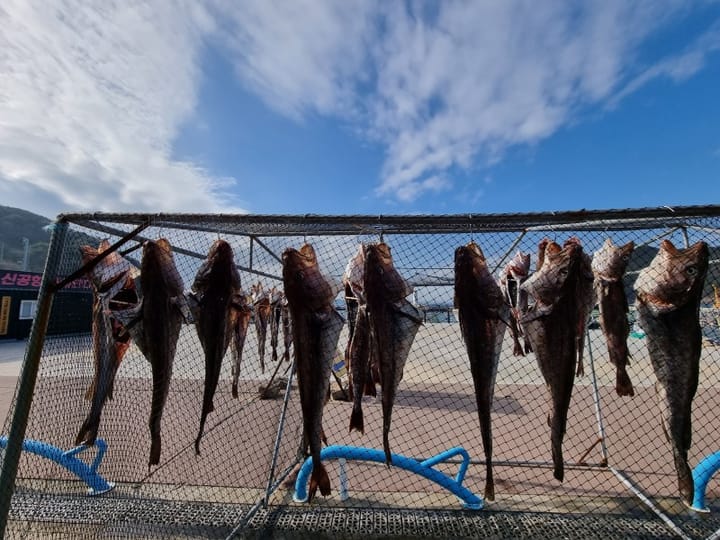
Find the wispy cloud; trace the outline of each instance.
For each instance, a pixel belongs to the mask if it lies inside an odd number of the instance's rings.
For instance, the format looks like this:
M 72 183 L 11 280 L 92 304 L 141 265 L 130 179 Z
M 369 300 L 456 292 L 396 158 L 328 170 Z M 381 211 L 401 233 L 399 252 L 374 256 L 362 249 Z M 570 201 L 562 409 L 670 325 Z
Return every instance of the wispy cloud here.
M 718 23 L 681 54 L 642 64 L 637 53 L 646 38 L 690 9 L 682 0 L 604 0 L 577 2 L 516 0 L 481 2 L 461 0 L 434 3 L 369 0 L 294 0 L 209 0 L 205 2 L 158 0 L 147 4 L 68 1 L 52 3 L 6 0 L 0 9 L 0 195 L 7 205 L 35 195 L 67 209 L 208 210 L 227 209 L 232 179 L 218 178 L 197 164 L 174 159 L 173 145 L 183 124 L 193 118 L 203 74 L 200 65 L 203 47 L 210 46 L 231 59 L 238 80 L 276 112 L 302 123 L 310 114 L 338 118 L 361 138 L 381 143 L 386 153 L 375 195 L 406 204 L 425 194 L 450 190 L 452 171 L 477 168 L 482 185 L 483 167 L 501 160 L 510 146 L 535 144 L 576 119 L 587 107 L 612 105 L 659 76 L 682 82 L 703 67 L 710 52 L 720 49 Z
M 216 178 L 197 165 L 172 158 L 172 144 L 182 123 L 190 117 L 195 107 L 200 76 L 199 55 L 204 36 L 213 30 L 213 20 L 203 8 L 192 2 L 157 1 L 148 4 L 68 1 L 54 3 L 7 0 L 0 9 L 0 150 L 0 181 L 5 187 L 2 200 L 25 207 L 36 196 L 67 210 L 215 210 L 221 207 L 218 196 L 230 180 Z
M 613 96 L 609 103 L 611 107 L 616 105 L 624 98 L 655 79 L 666 78 L 676 82 L 681 82 L 690 78 L 704 67 L 710 54 L 720 51 L 720 21 L 717 21 L 682 53 L 662 60 L 647 68 L 629 81 L 625 85 L 617 94 Z
M 696 51 L 658 65 L 638 76 L 636 51 L 645 38 L 686 8 L 680 1 L 622 1 L 571 2 L 547 0 L 540 10 L 536 2 L 525 0 L 490 2 L 459 1 L 436 3 L 359 1 L 350 6 L 319 0 L 291 4 L 260 0 L 238 3 L 226 28 L 240 79 L 276 110 L 298 120 L 308 113 L 330 114 L 352 120 L 357 130 L 385 144 L 386 156 L 376 194 L 410 202 L 426 191 L 438 191 L 437 180 L 453 167 L 467 168 L 476 163 L 491 164 L 501 159 L 509 146 L 539 142 L 575 118 L 583 108 L 619 99 L 663 73 L 678 80 L 695 72 L 702 65 L 702 52 Z M 711 32 L 701 50 L 716 47 Z

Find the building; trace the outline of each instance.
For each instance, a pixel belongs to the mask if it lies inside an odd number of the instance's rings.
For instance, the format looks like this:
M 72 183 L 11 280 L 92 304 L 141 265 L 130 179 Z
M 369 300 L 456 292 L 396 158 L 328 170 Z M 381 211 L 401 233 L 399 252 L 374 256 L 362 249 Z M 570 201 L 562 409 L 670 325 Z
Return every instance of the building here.
M 29 335 L 37 306 L 37 299 L 42 277 L 40 273 L 0 269 L 0 339 L 24 339 Z M 52 317 L 53 322 L 48 329 L 48 334 L 86 333 L 91 331 L 92 303 L 92 294 L 89 282 L 85 279 L 79 279 L 72 282 L 56 295 L 53 304 L 53 310 L 61 312 L 62 316 Z

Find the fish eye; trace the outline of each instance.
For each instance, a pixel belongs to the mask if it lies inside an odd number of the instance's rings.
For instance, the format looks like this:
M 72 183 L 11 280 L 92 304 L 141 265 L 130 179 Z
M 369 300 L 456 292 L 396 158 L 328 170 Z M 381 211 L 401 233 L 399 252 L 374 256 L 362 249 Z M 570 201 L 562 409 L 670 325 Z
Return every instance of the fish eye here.
M 686 273 L 691 276 L 693 276 L 697 274 L 697 270 L 696 266 L 691 265 L 686 268 Z
M 305 276 L 304 277 L 304 273 L 302 270 L 298 270 L 300 271 L 297 271 L 296 276 L 298 280 L 303 280 Z
M 559 274 L 563 276 L 567 276 L 568 272 L 568 270 L 567 268 L 563 268 L 559 270 Z
M 622 258 L 623 261 L 628 261 L 630 258 L 630 256 L 628 255 L 623 255 Z

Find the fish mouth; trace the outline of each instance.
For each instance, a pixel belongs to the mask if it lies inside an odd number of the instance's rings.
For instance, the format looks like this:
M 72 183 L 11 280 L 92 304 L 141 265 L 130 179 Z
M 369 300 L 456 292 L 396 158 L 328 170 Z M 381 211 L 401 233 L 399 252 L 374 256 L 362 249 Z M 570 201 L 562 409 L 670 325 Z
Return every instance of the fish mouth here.
M 645 294 L 638 295 L 642 300 L 644 302 L 658 307 L 665 308 L 671 308 L 675 306 L 675 304 L 667 301 L 655 295 L 648 293 L 643 293 Z
M 605 282 L 614 283 L 621 281 L 621 277 L 610 275 L 606 273 L 602 272 L 598 272 L 596 275 L 597 278 Z

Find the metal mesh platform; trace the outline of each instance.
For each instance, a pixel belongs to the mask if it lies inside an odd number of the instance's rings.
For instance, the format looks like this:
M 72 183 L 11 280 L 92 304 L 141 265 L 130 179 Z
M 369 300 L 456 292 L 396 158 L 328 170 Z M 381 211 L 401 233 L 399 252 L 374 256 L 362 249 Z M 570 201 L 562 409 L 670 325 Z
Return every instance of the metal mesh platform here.
M 675 534 L 656 518 L 650 515 L 638 516 L 622 516 L 614 515 L 596 516 L 566 515 L 553 513 L 512 512 L 426 511 L 362 509 L 302 509 L 281 507 L 258 512 L 240 537 L 249 539 L 272 538 L 301 539 L 305 538 L 350 539 L 393 538 L 399 539 L 432 538 L 465 539 L 486 538 L 509 539 L 526 538 L 543 539 L 571 538 L 575 539 L 628 538 L 646 539 L 675 538 Z

